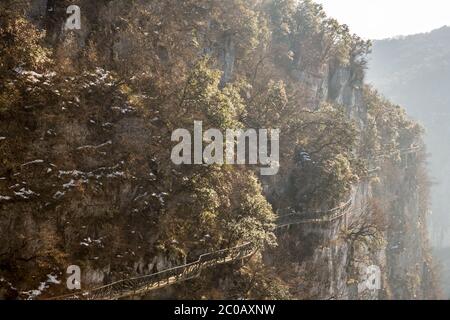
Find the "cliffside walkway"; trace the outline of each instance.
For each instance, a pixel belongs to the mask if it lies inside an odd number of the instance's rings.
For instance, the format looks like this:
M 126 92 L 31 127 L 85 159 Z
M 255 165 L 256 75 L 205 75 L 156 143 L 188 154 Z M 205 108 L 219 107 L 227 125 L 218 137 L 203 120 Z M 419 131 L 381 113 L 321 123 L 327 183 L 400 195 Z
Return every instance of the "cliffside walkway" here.
M 187 264 L 179 266 L 156 273 L 148 275 L 121 280 L 104 286 L 68 295 L 53 298 L 50 300 L 114 300 L 122 298 L 141 295 L 153 290 L 162 288 L 177 283 L 198 277 L 201 273 L 201 271 L 211 267 L 223 264 L 246 259 L 256 252 L 255 248 L 252 243 L 246 243 L 235 247 L 201 255 L 197 261 Z
M 130 278 L 114 282 L 110 284 L 88 290 L 82 291 L 67 295 L 52 298 L 49 300 L 114 300 L 129 297 L 142 295 L 154 290 L 162 288 L 180 282 L 199 277 L 202 271 L 215 266 L 238 261 L 243 261 L 251 257 L 257 250 L 253 243 L 249 242 L 238 246 L 217 251 L 201 255 L 197 261 L 158 272 L 153 274 Z M 333 222 L 346 216 L 353 204 L 353 194 L 348 201 L 338 207 L 324 211 L 318 211 L 307 213 L 292 213 L 280 216 L 276 222 L 276 229 L 279 229 L 295 225 L 322 223 Z M 421 147 L 415 147 L 401 151 L 401 156 L 418 152 Z M 395 154 L 387 156 L 384 155 L 376 158 L 383 160 Z M 369 169 L 369 173 L 377 168 Z M 377 160 L 377 166 L 380 160 Z
M 280 216 L 277 221 L 277 228 L 289 227 L 289 226 L 301 224 L 308 224 L 323 223 L 332 222 L 341 218 L 346 215 L 346 214 L 351 207 L 353 203 L 353 196 L 347 202 L 335 208 L 329 210 L 323 211 L 319 211 L 304 213 L 300 213 L 294 212 L 284 215 Z

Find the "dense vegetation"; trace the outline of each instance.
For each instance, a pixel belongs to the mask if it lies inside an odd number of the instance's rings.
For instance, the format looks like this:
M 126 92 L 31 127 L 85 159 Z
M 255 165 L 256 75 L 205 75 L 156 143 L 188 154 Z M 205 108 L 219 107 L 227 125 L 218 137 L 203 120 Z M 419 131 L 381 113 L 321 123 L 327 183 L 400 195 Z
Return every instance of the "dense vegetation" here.
M 60 277 L 68 265 L 76 264 L 91 272 L 88 280 L 92 285 L 141 273 L 149 273 L 196 259 L 199 254 L 251 241 L 262 251 L 278 246 L 274 231 L 275 213 L 289 208 L 298 211 L 329 209 L 348 199 L 353 186 L 366 176 L 370 156 L 407 147 L 418 141 L 421 132 L 416 124 L 408 120 L 403 110 L 383 100 L 362 82 L 370 44 L 351 34 L 347 27 L 327 17 L 321 7 L 311 1 L 277 0 L 235 0 L 221 1 L 199 0 L 132 1 L 102 0 L 84 4 L 83 32 L 63 32 L 58 27 L 64 20 L 66 3 L 53 4 L 51 13 L 36 22 L 28 16 L 28 1 L 2 1 L 0 8 L 0 137 L 1 166 L 0 171 L 0 225 L 2 232 L 0 251 L 1 278 L 18 287 L 9 295 L 25 297 L 49 275 Z M 280 128 L 280 175 L 264 180 L 253 166 L 175 166 L 170 160 L 171 132 L 177 128 L 191 128 L 194 120 L 202 120 L 205 128 Z M 228 266 L 165 293 L 172 298 L 305 298 L 288 278 L 279 276 L 276 264 L 266 263 L 259 254 L 243 268 Z M 333 75 L 347 73 L 346 86 L 363 97 L 357 115 L 333 83 Z M 64 285 L 51 285 L 50 293 L 64 292 Z M 349 232 L 346 241 L 360 241 Z M 314 79 L 323 79 L 318 89 Z M 264 192 L 261 183 L 269 187 Z

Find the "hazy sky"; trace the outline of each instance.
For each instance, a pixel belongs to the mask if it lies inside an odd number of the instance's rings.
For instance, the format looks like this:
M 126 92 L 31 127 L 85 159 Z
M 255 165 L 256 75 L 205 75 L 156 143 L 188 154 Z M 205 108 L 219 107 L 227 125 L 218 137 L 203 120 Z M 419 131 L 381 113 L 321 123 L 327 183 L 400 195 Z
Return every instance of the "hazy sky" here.
M 349 25 L 352 31 L 365 38 L 376 39 L 391 37 L 399 35 L 406 35 L 418 33 L 427 32 L 445 25 L 450 25 L 450 0 L 314 0 L 317 2 L 323 4 L 328 15 L 337 19 L 342 23 Z

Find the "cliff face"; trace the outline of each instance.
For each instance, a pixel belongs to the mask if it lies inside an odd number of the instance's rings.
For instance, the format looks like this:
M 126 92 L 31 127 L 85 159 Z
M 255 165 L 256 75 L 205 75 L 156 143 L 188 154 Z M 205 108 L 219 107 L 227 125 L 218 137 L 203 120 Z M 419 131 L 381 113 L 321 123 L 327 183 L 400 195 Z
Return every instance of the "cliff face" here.
M 361 284 L 366 280 L 368 267 L 375 265 L 383 270 L 382 278 L 386 269 L 385 243 L 378 245 L 355 244 L 355 240 L 349 238 L 347 233 L 351 232 L 350 228 L 359 226 L 362 220 L 370 221 L 372 213 L 367 205 L 373 201 L 372 178 L 363 176 L 354 185 L 351 191 L 343 201 L 351 200 L 351 206 L 346 209 L 343 216 L 330 222 L 303 224 L 289 229 L 279 236 L 280 247 L 272 251 L 268 256 L 269 263 L 275 263 L 279 269 L 284 271 L 283 275 L 294 288 L 296 296 L 312 299 L 377 299 L 383 297 L 379 289 L 361 289 Z M 316 104 L 328 103 L 337 104 L 343 106 L 347 117 L 354 120 L 358 124 L 360 132 L 367 130 L 367 105 L 363 99 L 363 79 L 356 79 L 351 67 L 339 67 L 334 70 L 329 64 L 321 68 L 326 71 L 319 77 L 314 77 L 314 82 L 308 80 L 306 74 L 298 78 L 312 88 Z M 287 189 L 290 187 L 275 185 L 276 189 Z M 279 265 L 288 263 L 289 267 Z M 389 210 L 384 213 L 389 214 Z
M 381 199 L 388 199 L 385 209 L 390 211 L 386 236 L 387 244 L 386 253 L 387 265 L 387 284 L 386 297 L 393 297 L 401 299 L 418 299 L 437 298 L 439 294 L 431 288 L 437 287 L 437 279 L 433 269 L 427 231 L 428 203 L 428 183 L 424 171 L 425 164 L 423 153 L 403 158 L 401 169 L 386 168 L 383 180 L 385 189 L 377 196 Z M 396 183 L 400 180 L 401 184 Z
M 450 186 L 446 177 L 449 171 L 449 151 L 447 147 L 447 137 L 449 132 L 448 119 L 448 107 L 450 99 L 447 88 L 450 81 L 448 69 L 450 57 L 449 27 L 443 27 L 428 33 L 414 35 L 396 39 L 379 40 L 374 43 L 370 67 L 368 71 L 368 80 L 376 86 L 383 95 L 395 102 L 406 106 L 409 114 L 422 123 L 427 128 L 424 139 L 429 153 L 428 166 L 431 178 L 434 183 L 431 187 L 430 196 L 432 200 L 430 206 L 431 213 L 429 220 L 431 243 L 436 252 L 435 258 L 442 261 L 442 268 L 447 271 L 449 265 L 446 253 L 449 249 L 450 240 L 448 230 L 449 226 L 448 211 L 448 190 Z M 450 283 L 446 281 L 441 285 L 446 288 L 447 296 L 450 296 Z M 443 275 L 449 273 L 444 271 Z
M 82 267 L 84 288 L 138 275 L 149 274 L 197 259 L 198 255 L 251 240 L 261 252 L 249 261 L 222 266 L 203 273 L 201 278 L 156 291 L 146 298 L 313 298 L 320 299 L 433 298 L 433 275 L 425 236 L 426 192 L 417 177 L 424 176 L 421 158 L 411 158 L 408 167 L 390 158 L 382 163 L 378 178 L 368 173 L 370 159 L 380 154 L 398 153 L 421 141 L 416 127 L 395 107 L 368 92 L 363 77 L 367 44 L 321 16 L 319 8 L 307 0 L 298 5 L 289 1 L 228 1 L 212 4 L 207 1 L 145 1 L 36 1 L 21 10 L 36 28 L 46 31 L 44 45 L 52 50 L 49 65 L 30 66 L 17 63 L 6 73 L 21 99 L 1 101 L 0 150 L 4 156 L 0 182 L 0 226 L 3 234 L 0 249 L 2 298 L 49 296 L 65 292 L 65 267 L 74 264 Z M 203 120 L 206 126 L 220 128 L 240 126 L 282 129 L 279 175 L 259 178 L 252 168 L 176 166 L 170 162 L 170 133 L 177 128 L 190 128 L 194 120 Z M 275 214 L 330 212 L 342 206 L 342 214 L 327 222 L 303 223 L 274 230 Z M 82 30 L 64 30 L 67 5 L 78 4 L 82 10 Z M 374 265 L 381 269 L 382 290 L 357 289 L 365 280 L 367 267 Z M 301 17 L 312 15 L 316 19 L 308 22 Z M 2 99 L 9 91 L 2 87 Z
M 370 184 L 367 179 L 363 178 L 354 184 L 355 185 L 342 201 L 351 200 L 351 206 L 346 209 L 345 215 L 330 222 L 304 224 L 281 231 L 278 238 L 280 246 L 269 254 L 268 260 L 283 271 L 283 276 L 293 287 L 296 296 L 311 299 L 355 299 L 360 296 L 378 298 L 376 291 L 369 293 L 365 291 L 358 294 L 357 285 L 364 280 L 364 268 L 371 265 L 363 262 L 358 265 L 357 270 L 353 270 L 354 258 L 350 242 L 344 239 L 344 233 L 348 225 L 352 225 L 352 219 L 358 219 L 358 214 L 351 214 L 364 210 L 364 205 L 371 199 Z M 360 125 L 360 130 L 364 130 L 366 115 L 367 111 L 362 99 L 362 79 L 354 79 L 350 67 L 339 67 L 333 70 L 331 65 L 325 65 L 320 68 L 325 71 L 319 75 L 313 76 L 307 73 L 302 73 L 298 80 L 312 89 L 313 105 L 319 105 L 325 103 L 331 103 L 343 106 L 347 117 L 356 121 Z M 289 189 L 289 186 L 282 186 L 276 185 L 275 188 L 284 189 Z M 373 265 L 374 260 L 369 260 Z M 300 185 L 303 181 L 297 181 Z M 287 183 L 284 179 L 282 183 Z
M 286 273 L 282 275 L 294 282 L 299 296 L 311 298 L 364 299 L 433 299 L 439 296 L 437 292 L 437 278 L 431 258 L 427 231 L 428 201 L 429 183 L 427 179 L 425 164 L 425 152 L 421 152 L 399 156 L 387 160 L 379 169 L 377 177 L 371 176 L 363 177 L 357 182 L 351 195 L 352 205 L 342 218 L 330 223 L 308 224 L 293 228 L 279 238 L 281 249 L 277 252 L 271 252 L 270 263 L 291 263 L 291 268 L 282 268 Z M 357 123 L 361 132 L 370 132 L 371 124 L 368 120 L 371 106 L 366 97 L 363 79 L 357 79 L 351 67 L 339 67 L 333 70 L 333 66 L 325 65 L 320 69 L 325 70 L 320 76 L 303 74 L 297 78 L 311 88 L 315 104 L 330 103 L 341 105 L 345 108 L 346 115 Z M 362 244 L 348 237 L 351 227 L 359 228 L 361 223 L 370 223 L 374 220 L 382 218 L 379 237 L 375 242 Z M 375 266 L 380 268 L 381 290 L 358 290 L 358 286 L 366 280 L 366 269 Z M 408 149 L 408 142 L 404 141 L 398 148 Z M 289 187 L 276 185 L 275 188 L 284 190 Z M 411 143 L 422 143 L 419 139 Z

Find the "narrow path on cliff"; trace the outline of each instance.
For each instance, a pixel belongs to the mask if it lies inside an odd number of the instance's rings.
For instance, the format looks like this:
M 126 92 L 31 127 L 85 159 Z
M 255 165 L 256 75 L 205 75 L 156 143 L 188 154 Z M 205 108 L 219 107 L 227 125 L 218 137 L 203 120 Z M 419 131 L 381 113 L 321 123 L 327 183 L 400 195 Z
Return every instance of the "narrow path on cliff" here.
M 51 300 L 114 300 L 129 297 L 143 295 L 151 291 L 165 287 L 191 279 L 199 277 L 202 271 L 212 267 L 238 261 L 243 261 L 251 257 L 257 250 L 252 242 L 248 242 L 238 246 L 217 251 L 201 255 L 197 261 L 161 271 L 153 274 L 129 278 L 96 288 L 78 292 L 72 294 L 51 298 Z M 275 229 L 287 228 L 294 225 L 324 223 L 329 223 L 337 220 L 343 218 L 347 221 L 347 215 L 350 211 L 353 205 L 353 193 L 348 201 L 335 208 L 329 210 L 304 213 L 293 212 L 286 215 L 279 216 L 277 221 Z M 368 175 L 379 170 L 380 163 L 396 154 L 395 153 L 384 155 L 380 155 L 375 158 L 368 171 Z M 399 155 L 403 157 L 406 155 L 415 154 L 422 148 L 416 146 L 401 151 Z M 406 168 L 408 164 L 407 160 L 402 162 Z

